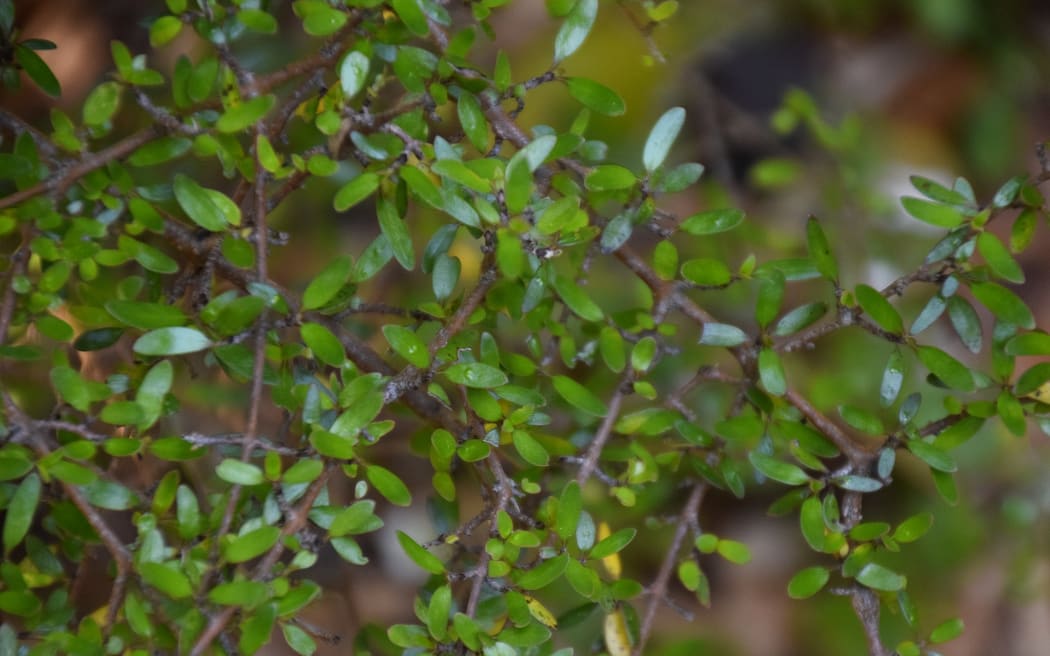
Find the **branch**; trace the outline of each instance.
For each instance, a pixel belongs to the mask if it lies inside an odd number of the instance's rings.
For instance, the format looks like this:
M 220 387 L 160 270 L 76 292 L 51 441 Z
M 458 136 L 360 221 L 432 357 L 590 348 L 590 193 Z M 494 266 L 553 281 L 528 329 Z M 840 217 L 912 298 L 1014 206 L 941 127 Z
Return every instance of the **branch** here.
M 616 422 L 624 399 L 633 379 L 633 373 L 629 367 L 618 384 L 609 403 L 607 413 L 593 439 L 589 444 L 576 478 L 579 485 L 582 489 L 597 467 L 604 446 L 611 435 Z
M 643 652 L 652 630 L 657 610 L 667 593 L 667 589 L 680 550 L 691 525 L 695 523 L 699 508 L 707 488 L 706 483 L 694 483 L 689 497 L 678 518 L 674 535 L 656 577 L 650 586 L 648 592 L 650 599 L 639 628 L 639 639 L 633 650 L 633 656 L 642 656 Z

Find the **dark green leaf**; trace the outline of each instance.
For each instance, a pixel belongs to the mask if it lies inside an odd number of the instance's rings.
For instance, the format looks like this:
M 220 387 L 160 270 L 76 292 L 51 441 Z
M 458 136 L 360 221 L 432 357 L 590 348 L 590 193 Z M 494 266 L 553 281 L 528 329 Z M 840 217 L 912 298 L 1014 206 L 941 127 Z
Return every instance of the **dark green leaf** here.
M 954 460 L 949 454 L 932 444 L 916 439 L 907 441 L 907 448 L 917 457 L 922 460 L 932 468 L 946 472 L 953 472 L 957 470 L 957 465 Z
M 21 44 L 15 44 L 14 49 L 14 59 L 26 73 L 44 92 L 53 97 L 60 96 L 61 90 L 58 80 L 44 61 L 31 49 Z
M 1050 355 L 1050 335 L 1044 332 L 1032 332 L 1014 336 L 1006 342 L 1004 349 L 1007 354 L 1016 356 L 1029 355 Z
M 344 286 L 349 278 L 354 264 L 352 258 L 348 255 L 343 255 L 334 260 L 320 272 L 314 278 L 307 287 L 303 294 L 303 308 L 308 310 L 322 307 L 334 298 Z
M 381 231 L 386 236 L 395 257 L 405 270 L 413 270 L 415 261 L 414 252 L 411 236 L 405 222 L 398 214 L 394 204 L 381 197 L 377 201 L 377 214 Z
M 570 279 L 559 275 L 553 280 L 555 290 L 569 309 L 582 318 L 588 321 L 597 322 L 604 318 L 604 314 L 599 306 L 587 295 L 585 291 Z
M 512 442 L 519 455 L 529 464 L 538 467 L 546 467 L 549 463 L 549 453 L 543 445 L 525 430 L 518 429 L 513 431 L 512 438 Z
M 417 336 L 415 332 L 407 328 L 393 324 L 388 324 L 382 328 L 383 334 L 392 349 L 411 364 L 419 368 L 427 368 L 430 363 L 430 355 L 424 342 Z
M 457 114 L 465 135 L 479 152 L 486 153 L 492 147 L 492 134 L 483 110 L 476 96 L 467 91 L 462 91 L 457 99 Z
M 228 562 L 239 563 L 248 561 L 264 554 L 272 548 L 280 538 L 281 532 L 277 526 L 263 526 L 236 537 L 223 547 L 223 556 Z

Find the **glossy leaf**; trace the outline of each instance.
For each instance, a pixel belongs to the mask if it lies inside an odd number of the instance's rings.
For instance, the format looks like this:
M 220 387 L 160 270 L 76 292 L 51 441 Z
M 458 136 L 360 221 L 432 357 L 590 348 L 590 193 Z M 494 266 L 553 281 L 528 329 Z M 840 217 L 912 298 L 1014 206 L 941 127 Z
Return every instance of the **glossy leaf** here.
M 576 77 L 571 77 L 564 79 L 570 95 L 587 108 L 597 113 L 608 116 L 619 116 L 625 113 L 626 106 L 622 98 L 614 91 L 608 87 L 588 78 Z M 582 0 L 589 2 L 593 0 Z
M 788 595 L 794 599 L 805 599 L 811 597 L 822 589 L 827 583 L 831 575 L 825 567 L 814 566 L 802 570 L 796 573 L 791 579 L 788 584 Z
M 559 375 L 552 378 L 553 385 L 558 394 L 573 406 L 590 414 L 601 417 L 606 415 L 608 411 L 606 406 L 591 390 L 572 379 L 566 376 Z
M 133 350 L 142 355 L 156 356 L 177 355 L 191 353 L 207 349 L 212 345 L 211 340 L 197 329 L 185 327 L 168 327 L 152 330 L 139 337 L 133 344 Z
M 451 382 L 473 388 L 489 388 L 498 387 L 507 383 L 509 379 L 504 372 L 499 369 L 483 363 L 459 363 L 451 366 L 443 372 Z
M 598 11 L 598 0 L 578 0 L 563 22 L 555 38 L 554 51 L 554 63 L 558 64 L 578 49 L 590 33 L 596 19 Z
M 642 159 L 644 168 L 651 173 L 663 164 L 684 123 L 686 114 L 684 109 L 680 107 L 675 107 L 666 111 L 655 123 L 644 145 Z
M 679 229 L 697 236 L 722 233 L 731 230 L 741 224 L 745 217 L 745 213 L 741 210 L 734 208 L 722 208 L 709 210 L 692 215 L 687 218 L 679 225 Z

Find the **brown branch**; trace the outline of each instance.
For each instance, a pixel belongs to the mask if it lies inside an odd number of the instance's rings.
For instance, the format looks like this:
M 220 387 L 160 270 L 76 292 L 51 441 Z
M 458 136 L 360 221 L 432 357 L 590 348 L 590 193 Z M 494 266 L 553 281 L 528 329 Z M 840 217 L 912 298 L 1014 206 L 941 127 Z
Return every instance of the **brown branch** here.
M 880 635 L 880 599 L 871 589 L 857 585 L 850 592 L 852 606 L 863 627 L 868 644 L 870 656 L 892 656 L 883 644 Z
M 619 382 L 609 402 L 606 414 L 594 437 L 589 444 L 581 465 L 577 473 L 576 479 L 581 488 L 585 485 L 597 467 L 603 448 L 611 435 L 619 414 L 624 399 L 629 390 L 634 377 L 633 372 L 629 367 Z
M 11 207 L 44 193 L 52 192 L 59 194 L 75 182 L 89 173 L 129 154 L 146 143 L 161 135 L 162 131 L 156 126 L 152 126 L 123 139 L 99 152 L 86 154 L 75 164 L 61 171 L 57 176 L 0 199 L 0 209 Z
M 785 394 L 785 399 L 799 410 L 813 426 L 827 437 L 847 458 L 855 469 L 861 469 L 867 466 L 876 453 L 854 439 L 837 424 L 814 407 L 805 397 L 793 390 L 788 390 Z
M 686 503 L 678 517 L 674 535 L 655 579 L 649 587 L 648 593 L 650 597 L 644 616 L 640 624 L 638 641 L 632 652 L 633 656 L 642 656 L 643 652 L 652 630 L 657 610 L 667 593 L 667 589 L 677 560 L 678 554 L 692 525 L 695 523 L 699 508 L 707 488 L 706 483 L 698 482 L 693 485 L 692 490 Z
M 337 467 L 334 462 L 329 461 L 320 475 L 310 486 L 291 518 L 286 521 L 281 530 L 281 537 L 270 550 L 257 564 L 251 576 L 251 580 L 261 580 L 267 576 L 284 551 L 284 538 L 294 534 L 306 525 L 311 508 Z M 212 616 L 211 620 L 199 637 L 190 652 L 190 656 L 200 656 L 214 642 L 218 640 L 238 610 L 237 606 L 226 606 L 219 613 Z
M 4 280 L 4 287 L 3 298 L 0 302 L 0 344 L 5 344 L 7 340 L 7 335 L 13 315 L 17 297 L 13 283 L 14 278 L 25 273 L 29 257 L 28 243 L 29 239 L 28 231 L 23 231 L 23 241 L 10 257 L 11 262 Z

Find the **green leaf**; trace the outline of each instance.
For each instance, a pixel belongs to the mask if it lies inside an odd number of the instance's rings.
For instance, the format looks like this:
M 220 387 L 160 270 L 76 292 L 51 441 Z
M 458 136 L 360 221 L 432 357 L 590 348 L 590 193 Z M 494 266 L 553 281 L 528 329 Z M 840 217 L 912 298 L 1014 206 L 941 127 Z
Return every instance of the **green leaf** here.
M 883 407 L 888 407 L 894 403 L 898 397 L 904 380 L 905 368 L 905 363 L 903 355 L 899 349 L 894 349 L 891 353 L 889 359 L 883 372 L 880 388 L 880 402 Z
M 749 549 L 745 543 L 731 540 L 719 539 L 716 549 L 718 554 L 730 562 L 736 564 L 745 564 L 750 561 L 752 557 Z
M 549 453 L 545 447 L 530 434 L 526 431 L 521 429 L 515 429 L 512 434 L 512 442 L 519 455 L 529 464 L 538 467 L 546 467 L 549 463 Z
M 277 543 L 281 535 L 281 530 L 275 526 L 263 526 L 236 537 L 224 546 L 222 553 L 224 558 L 231 563 L 241 563 L 258 557 L 266 553 Z
M 818 566 L 814 566 L 802 570 L 796 573 L 791 579 L 788 584 L 788 595 L 793 599 L 805 599 L 811 597 L 822 589 L 827 583 L 831 575 L 826 568 Z
M 678 136 L 684 123 L 686 112 L 682 107 L 675 107 L 668 110 L 659 118 L 650 132 L 643 149 L 643 165 L 647 172 L 651 173 L 663 164 L 667 157 L 674 142 Z
M 973 282 L 970 289 L 974 296 L 1002 322 L 1015 325 L 1030 330 L 1036 328 L 1035 320 L 1030 310 L 1021 298 L 1011 291 L 995 283 L 989 282 Z
M 585 291 L 569 278 L 559 275 L 554 278 L 553 285 L 560 298 L 571 311 L 587 321 L 598 322 L 604 318 L 604 314 L 600 307 L 587 295 Z
M 393 350 L 411 364 L 419 368 L 429 367 L 431 359 L 426 344 L 410 329 L 394 324 L 389 324 L 382 327 L 383 334 Z
M 432 288 L 435 296 L 438 300 L 443 301 L 451 296 L 458 283 L 461 271 L 461 264 L 458 257 L 441 254 L 436 258 L 432 273 Z
M 244 8 L 237 11 L 236 17 L 239 22 L 251 30 L 263 34 L 275 34 L 278 30 L 278 24 L 276 18 L 271 14 L 260 9 Z
M 634 226 L 633 221 L 634 217 L 633 213 L 628 210 L 617 215 L 609 221 L 603 229 L 600 241 L 601 250 L 603 254 L 611 253 L 617 250 L 630 239 Z
M 394 204 L 381 196 L 377 201 L 377 214 L 381 231 L 386 237 L 392 249 L 394 256 L 404 269 L 409 270 L 414 269 L 415 258 L 411 236 L 404 220 L 400 217 Z
M 209 191 L 187 176 L 180 173 L 175 175 L 172 187 L 178 204 L 192 221 L 204 229 L 214 232 L 223 231 L 227 225 L 227 218 L 225 213 L 214 201 L 212 196 L 206 192 Z
M 984 258 L 991 270 L 998 276 L 1010 282 L 1019 284 L 1025 281 L 1024 272 L 998 237 L 990 232 L 982 232 L 977 239 L 977 249 Z
M 380 179 L 377 174 L 370 172 L 365 172 L 343 185 L 336 193 L 333 198 L 333 208 L 340 212 L 346 211 L 373 194 L 379 187 Z
M 566 552 L 543 561 L 526 571 L 520 571 L 516 581 L 519 588 L 526 590 L 538 590 L 546 587 L 562 575 L 566 567 L 569 557 Z
M 232 484 L 249 486 L 262 484 L 265 480 L 262 470 L 256 465 L 229 458 L 225 458 L 216 466 L 215 471 L 216 475 L 221 479 Z
M 938 625 L 930 634 L 929 641 L 934 644 L 944 643 L 952 640 L 961 635 L 964 629 L 964 623 L 962 619 L 958 618 L 952 618 Z
M 390 5 L 407 28 L 411 32 L 417 36 L 427 36 L 429 33 L 429 27 L 426 16 L 421 8 L 419 4 L 419 0 L 391 0 Z
M 122 87 L 118 82 L 109 81 L 101 84 L 92 91 L 84 102 L 82 113 L 84 124 L 91 126 L 100 126 L 108 122 L 119 106 Z
M 155 48 L 166 44 L 175 38 L 182 29 L 183 25 L 182 21 L 176 16 L 170 15 L 166 15 L 158 18 L 151 25 L 149 31 L 149 41 L 151 46 Z
M 603 164 L 592 169 L 585 179 L 585 185 L 587 189 L 595 191 L 608 191 L 628 189 L 634 186 L 639 181 L 634 173 L 623 166 L 612 164 Z
M 569 196 L 558 200 L 546 207 L 538 217 L 535 224 L 541 234 L 549 235 L 575 227 L 575 217 L 581 213 L 579 209 L 579 198 L 575 196 Z
M 303 28 L 306 33 L 315 36 L 327 36 L 336 32 L 344 26 L 349 18 L 348 14 L 332 7 L 323 0 L 300 0 L 294 3 L 295 10 L 302 20 Z
M 276 96 L 272 94 L 267 94 L 252 98 L 228 109 L 220 116 L 215 125 L 216 130 L 222 133 L 230 134 L 244 131 L 262 119 L 272 108 L 276 102 Z
M 697 258 L 686 261 L 681 267 L 681 276 L 696 285 L 716 287 L 725 285 L 732 281 L 733 274 L 723 261 L 711 258 Z
M 426 571 L 436 575 L 441 575 L 445 573 L 445 566 L 439 559 L 417 543 L 409 536 L 400 530 L 396 532 L 398 541 L 402 548 L 412 561 Z
M 105 406 L 99 414 L 99 419 L 106 423 L 113 425 L 136 425 L 143 421 L 145 414 L 142 408 L 135 401 L 115 401 Z
M 617 373 L 623 371 L 626 365 L 626 352 L 623 337 L 617 329 L 611 326 L 604 326 L 599 334 L 599 350 L 603 360 L 608 368 Z
M 14 49 L 14 58 L 18 65 L 23 69 L 30 79 L 46 93 L 53 97 L 61 96 L 61 90 L 59 82 L 47 65 L 33 50 L 21 44 L 15 44 Z
M 922 460 L 933 469 L 946 472 L 953 472 L 957 470 L 957 465 L 954 460 L 949 454 L 932 444 L 914 438 L 906 443 L 908 449 L 917 457 Z
M 919 539 L 928 532 L 934 521 L 933 513 L 925 512 L 911 516 L 899 525 L 892 535 L 892 539 L 896 542 L 903 543 L 908 543 L 913 542 Z
M 1026 355 L 1050 355 L 1050 334 L 1043 332 L 1033 332 L 1017 335 L 1008 340 L 1004 347 L 1005 353 L 1009 355 L 1019 356 Z
M 366 478 L 381 495 L 394 505 L 407 506 L 411 504 L 412 497 L 408 488 L 397 475 L 388 469 L 377 465 L 369 465 L 365 471 Z
M 781 318 L 774 327 L 773 334 L 777 336 L 786 336 L 802 330 L 823 317 L 827 310 L 827 305 L 822 302 L 815 302 L 800 306 L 790 311 Z
M 934 181 L 922 176 L 914 175 L 909 178 L 915 188 L 921 193 L 931 199 L 945 204 L 966 206 L 970 203 L 966 196 L 954 190 L 948 188 Z
M 182 599 L 190 596 L 193 592 L 193 588 L 186 574 L 174 563 L 142 562 L 137 568 L 144 582 L 169 597 L 175 599 Z
M 883 435 L 885 431 L 882 421 L 875 415 L 857 407 L 846 404 L 842 404 L 838 408 L 839 413 L 847 424 L 856 429 L 870 435 Z
M 318 360 L 326 364 L 337 367 L 345 361 L 346 357 L 342 343 L 328 328 L 320 324 L 307 322 L 300 326 L 300 333 L 304 343 Z
M 554 529 L 556 534 L 564 541 L 568 541 L 570 537 L 575 536 L 582 512 L 582 497 L 580 487 L 574 479 L 566 485 L 559 499 Z
M 128 163 L 137 167 L 142 167 L 160 164 L 176 158 L 188 152 L 192 145 L 192 141 L 184 137 L 167 136 L 159 138 L 144 145 L 135 151 L 128 159 Z M 139 199 L 132 199 L 143 202 Z
M 630 527 L 618 531 L 601 540 L 589 551 L 588 558 L 596 560 L 599 560 L 617 553 L 623 550 L 635 537 L 637 533 L 637 529 Z
M 703 323 L 701 335 L 699 341 L 700 344 L 713 346 L 730 347 L 738 346 L 748 341 L 748 335 L 741 329 L 731 325 L 711 322 Z
M 950 229 L 960 226 L 965 220 L 963 214 L 955 207 L 912 197 L 902 197 L 901 204 L 907 213 L 923 222 L 942 228 Z
M 473 388 L 490 388 L 497 387 L 507 384 L 508 378 L 504 372 L 497 368 L 483 363 L 459 363 L 451 366 L 443 372 L 451 382 Z
M 787 390 L 787 384 L 785 375 L 780 358 L 776 351 L 770 348 L 763 348 L 759 354 L 758 362 L 760 379 L 767 392 L 776 396 L 782 396 Z
M 722 233 L 732 229 L 742 223 L 746 214 L 741 210 L 733 208 L 722 208 L 709 210 L 692 215 L 687 218 L 680 224 L 679 228 L 684 231 L 697 236 Z
M 599 114 L 607 116 L 621 116 L 626 110 L 626 106 L 622 98 L 613 90 L 589 78 L 571 77 L 564 79 L 570 95 L 585 107 Z
M 488 152 L 492 145 L 492 134 L 483 110 L 476 96 L 464 90 L 457 99 L 457 115 L 464 133 L 477 150 L 482 153 Z
M 838 280 L 838 272 L 837 263 L 831 252 L 828 241 L 817 219 L 811 216 L 808 220 L 806 228 L 808 249 L 810 257 L 819 273 L 824 277 L 834 282 Z
M 596 416 L 603 417 L 608 413 L 608 408 L 591 390 L 565 375 L 557 375 L 552 378 L 553 386 L 560 396 L 572 405 L 583 411 Z
M 874 590 L 890 592 L 896 592 L 904 589 L 907 584 L 907 578 L 895 572 L 876 563 L 869 563 L 861 569 L 856 578 L 862 584 Z
M 1025 181 L 1023 177 L 1017 176 L 1010 179 L 1002 185 L 993 197 L 992 204 L 993 208 L 1005 208 L 1015 201 Z
M 771 322 L 779 312 L 784 295 L 785 287 L 785 279 L 782 273 L 772 268 L 758 277 L 758 292 L 755 313 L 756 320 L 763 329 Z
M 903 332 L 903 322 L 898 312 L 882 294 L 870 286 L 862 284 L 856 287 L 855 296 L 862 309 L 884 330 L 891 333 L 899 334 Z
M 444 640 L 452 604 L 451 588 L 447 584 L 439 587 L 432 595 L 428 606 L 426 620 L 428 631 L 435 640 Z
M 5 556 L 22 542 L 29 530 L 40 499 L 42 486 L 39 476 L 34 472 L 25 477 L 19 484 L 7 502 L 7 506 L 5 510 L 2 535 L 4 552 Z
M 857 475 L 847 475 L 832 481 L 840 488 L 852 491 L 859 492 L 868 493 L 876 491 L 883 487 L 884 483 L 876 479 Z
M 928 369 L 949 388 L 965 391 L 973 391 L 975 387 L 973 376 L 969 369 L 957 360 L 940 349 L 930 346 L 917 346 L 918 357 Z
M 168 327 L 152 330 L 139 337 L 133 344 L 133 351 L 142 355 L 158 356 L 167 355 L 177 355 L 197 352 L 209 348 L 212 344 L 211 340 L 197 329 L 186 327 Z
M 558 64 L 577 50 L 588 36 L 595 22 L 598 11 L 598 0 L 577 0 L 570 12 L 566 17 L 555 38 L 554 53 L 554 64 Z
M 802 535 L 813 550 L 823 553 L 825 545 L 825 526 L 820 498 L 815 497 L 809 497 L 802 504 L 800 511 L 800 526 Z
M 751 451 L 747 457 L 756 470 L 771 479 L 789 485 L 801 485 L 809 482 L 810 478 L 801 468 L 793 464 L 781 461 L 757 451 Z
M 370 66 L 370 58 L 360 51 L 351 51 L 342 61 L 339 67 L 339 78 L 345 99 L 351 99 L 359 93 L 366 82 Z
M 948 314 L 953 327 L 967 349 L 976 354 L 980 352 L 983 340 L 981 319 L 970 303 L 958 294 L 947 299 Z
M 343 255 L 334 260 L 320 272 L 314 278 L 309 284 L 303 294 L 303 308 L 307 310 L 317 309 L 324 306 L 336 296 L 347 282 L 353 269 L 353 259 L 348 255 Z

